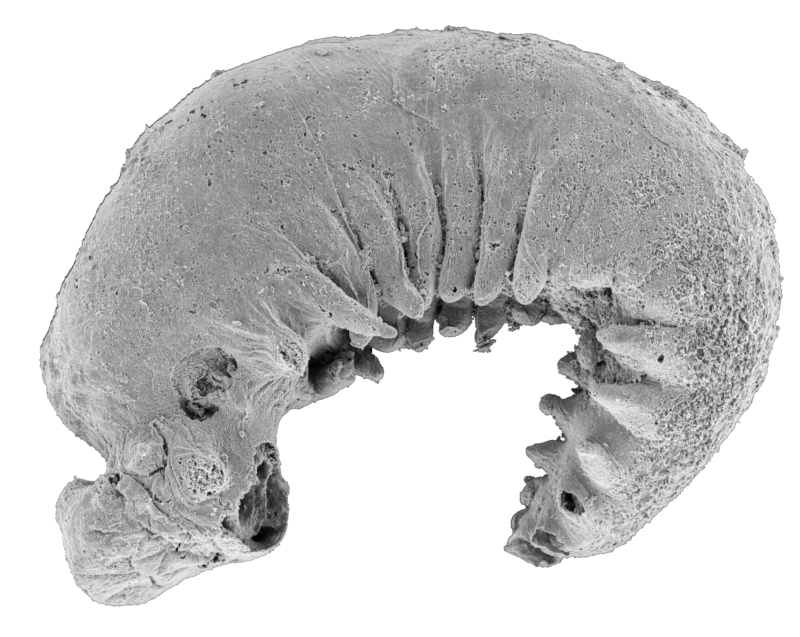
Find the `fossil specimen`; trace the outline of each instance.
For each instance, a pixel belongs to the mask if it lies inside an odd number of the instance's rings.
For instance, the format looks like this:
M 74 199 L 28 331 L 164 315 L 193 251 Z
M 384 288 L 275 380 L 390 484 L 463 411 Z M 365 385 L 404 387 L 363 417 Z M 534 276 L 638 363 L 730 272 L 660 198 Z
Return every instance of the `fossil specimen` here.
M 441 335 L 457 336 L 474 322 L 477 350 L 488 351 L 501 327 L 568 322 L 580 336 L 575 351 L 559 361 L 559 370 L 578 385 L 569 399 L 547 394 L 539 405 L 564 431 L 559 439 L 530 446 L 527 454 L 547 475 L 526 480 L 506 550 L 538 566 L 613 550 L 627 541 L 690 482 L 726 438 L 765 378 L 781 299 L 777 249 L 768 204 L 744 168 L 745 153 L 710 123 L 704 113 L 672 89 L 636 74 L 609 59 L 534 35 L 501 35 L 449 27 L 443 31 L 397 31 L 387 35 L 319 40 L 214 75 L 143 133 L 128 153 L 120 178 L 101 204 L 58 296 L 56 313 L 41 348 L 41 367 L 49 399 L 66 426 L 104 455 L 108 471 L 93 482 L 75 478 L 56 503 L 67 559 L 78 584 L 96 601 L 115 605 L 145 602 L 183 579 L 223 564 L 263 556 L 278 544 L 286 531 L 288 486 L 281 476 L 276 435 L 283 414 L 334 394 L 360 376 L 377 382 L 384 372 L 373 351 L 425 350 L 437 322 Z

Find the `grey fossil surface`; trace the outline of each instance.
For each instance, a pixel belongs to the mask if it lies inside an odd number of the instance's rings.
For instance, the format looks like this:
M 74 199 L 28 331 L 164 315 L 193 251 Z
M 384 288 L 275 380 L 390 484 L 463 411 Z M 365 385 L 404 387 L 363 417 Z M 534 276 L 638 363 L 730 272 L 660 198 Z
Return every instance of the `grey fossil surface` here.
M 144 603 L 184 579 L 227 563 L 253 559 L 274 550 L 287 530 L 289 487 L 281 475 L 276 433 L 281 416 L 347 388 L 359 376 L 378 382 L 384 373 L 375 352 L 427 348 L 437 323 L 442 336 L 458 336 L 475 323 L 476 350 L 489 351 L 500 328 L 567 322 L 580 335 L 576 350 L 559 361 L 558 370 L 577 384 L 572 397 L 543 396 L 539 409 L 555 418 L 563 436 L 526 449 L 547 476 L 526 479 L 506 550 L 539 567 L 610 551 L 629 540 L 690 482 L 729 434 L 765 378 L 781 300 L 778 254 L 768 203 L 743 166 L 746 153 L 712 125 L 703 112 L 671 88 L 639 76 L 619 63 L 543 37 L 448 28 L 443 31 L 404 30 L 377 36 L 317 40 L 214 75 L 144 132 L 128 152 L 121 176 L 101 205 L 59 293 L 57 309 L 41 348 L 41 367 L 49 399 L 65 425 L 104 456 L 108 470 L 94 482 L 76 479 L 64 488 L 56 507 L 68 563 L 78 585 L 95 601 L 115 605 Z

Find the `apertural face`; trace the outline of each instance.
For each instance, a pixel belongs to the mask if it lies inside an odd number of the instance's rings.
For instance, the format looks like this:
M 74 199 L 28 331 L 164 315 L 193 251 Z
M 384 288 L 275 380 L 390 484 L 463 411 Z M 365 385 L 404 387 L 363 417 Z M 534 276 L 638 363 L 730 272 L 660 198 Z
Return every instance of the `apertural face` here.
M 506 550 L 539 567 L 610 551 L 627 541 L 701 471 L 741 415 L 765 378 L 781 297 L 777 250 L 767 201 L 744 169 L 744 153 L 679 93 L 609 60 L 536 35 L 504 35 L 450 28 L 442 32 L 397 31 L 389 35 L 315 41 L 217 74 L 190 94 L 138 138 L 114 187 L 102 204 L 59 294 L 57 311 L 41 349 L 41 364 L 49 399 L 66 425 L 107 459 L 107 473 L 93 482 L 76 479 L 64 489 L 57 506 L 67 557 L 78 584 L 96 601 L 115 605 L 146 602 L 185 578 L 226 563 L 253 559 L 274 549 L 286 533 L 289 488 L 281 475 L 276 441 L 278 422 L 289 411 L 331 396 L 361 377 L 378 382 L 384 372 L 374 352 L 426 349 L 437 325 L 442 336 L 458 336 L 474 322 L 477 351 L 489 351 L 500 328 L 567 322 L 579 335 L 578 345 L 557 366 L 577 386 L 566 400 L 548 393 L 539 405 L 563 431 L 558 439 L 529 446 L 526 453 L 547 475 L 526 480 Z

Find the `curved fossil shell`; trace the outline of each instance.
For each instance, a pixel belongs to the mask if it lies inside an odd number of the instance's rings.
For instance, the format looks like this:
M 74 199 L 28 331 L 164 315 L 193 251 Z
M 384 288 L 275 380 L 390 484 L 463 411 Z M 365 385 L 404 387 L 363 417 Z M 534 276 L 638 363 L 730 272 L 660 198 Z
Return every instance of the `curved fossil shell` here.
M 679 93 L 609 60 L 535 35 L 502 35 L 452 28 L 440 32 L 414 30 L 361 38 L 317 40 L 215 75 L 144 132 L 129 152 L 121 176 L 100 207 L 58 296 L 58 307 L 40 354 L 49 399 L 66 425 L 107 459 L 107 473 L 93 482 L 76 479 L 64 489 L 56 508 L 75 581 L 95 600 L 112 605 L 145 602 L 182 579 L 228 562 L 252 559 L 274 548 L 286 530 L 288 487 L 281 476 L 275 431 L 283 414 L 337 392 L 360 376 L 378 381 L 384 373 L 373 351 L 425 350 L 437 321 L 442 335 L 455 337 L 475 322 L 477 349 L 487 352 L 501 327 L 567 322 L 581 335 L 576 349 L 559 362 L 559 370 L 579 385 L 567 400 L 547 394 L 539 407 L 554 417 L 564 435 L 527 449 L 546 477 L 527 478 L 506 550 L 538 566 L 609 551 L 627 541 L 688 484 L 724 441 L 765 378 L 781 299 L 778 255 L 768 203 L 743 167 L 744 153 Z

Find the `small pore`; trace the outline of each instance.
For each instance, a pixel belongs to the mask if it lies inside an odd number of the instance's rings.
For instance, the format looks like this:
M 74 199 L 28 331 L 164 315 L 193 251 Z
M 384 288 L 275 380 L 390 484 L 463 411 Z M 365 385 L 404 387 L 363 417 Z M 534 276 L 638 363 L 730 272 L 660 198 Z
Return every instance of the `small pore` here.
M 560 500 L 562 508 L 568 512 L 573 514 L 580 515 L 584 512 L 584 508 L 574 494 L 566 491 L 561 492 Z

